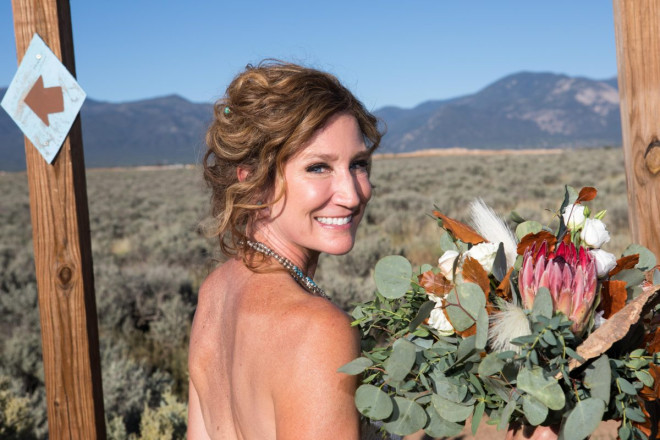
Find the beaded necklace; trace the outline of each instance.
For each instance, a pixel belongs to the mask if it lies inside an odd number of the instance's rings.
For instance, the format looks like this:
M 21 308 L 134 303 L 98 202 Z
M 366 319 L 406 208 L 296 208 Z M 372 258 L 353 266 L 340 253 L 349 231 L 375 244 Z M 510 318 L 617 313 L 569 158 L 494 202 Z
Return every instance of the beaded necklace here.
M 313 279 L 305 275 L 300 268 L 284 257 L 278 254 L 263 243 L 246 240 L 247 245 L 256 251 L 274 259 L 285 268 L 289 272 L 293 279 L 309 292 L 316 295 L 330 300 L 325 291 L 316 284 Z

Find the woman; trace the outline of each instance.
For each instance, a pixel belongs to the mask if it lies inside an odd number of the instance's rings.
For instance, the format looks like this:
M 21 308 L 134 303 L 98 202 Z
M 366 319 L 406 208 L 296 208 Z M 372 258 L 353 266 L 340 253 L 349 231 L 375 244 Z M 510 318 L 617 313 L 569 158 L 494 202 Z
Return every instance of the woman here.
M 333 75 L 283 62 L 269 62 L 248 68 L 231 82 L 224 98 L 215 104 L 215 117 L 208 132 L 203 174 L 212 191 L 212 212 L 221 249 L 229 259 L 208 276 L 201 288 L 192 329 L 189 355 L 190 385 L 188 439 L 358 439 L 360 422 L 353 401 L 357 378 L 337 372 L 338 367 L 359 356 L 359 335 L 351 328 L 348 316 L 331 302 L 312 280 L 320 253 L 344 254 L 353 247 L 356 231 L 372 192 L 369 177 L 371 155 L 381 140 L 376 119 Z

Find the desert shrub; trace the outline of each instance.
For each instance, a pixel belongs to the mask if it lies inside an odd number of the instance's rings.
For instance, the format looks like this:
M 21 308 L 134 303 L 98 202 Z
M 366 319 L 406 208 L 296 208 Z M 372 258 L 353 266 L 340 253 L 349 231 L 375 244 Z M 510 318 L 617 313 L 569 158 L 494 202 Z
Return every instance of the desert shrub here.
M 96 298 L 99 321 L 104 398 L 109 439 L 160 438 L 171 434 L 174 438 L 181 433 L 188 382 L 186 369 L 189 328 L 201 282 L 217 262 L 217 244 L 204 238 L 197 227 L 208 211 L 209 198 L 197 169 L 124 170 L 88 170 L 88 193 Z M 315 278 L 337 304 L 348 310 L 352 303 L 368 299 L 375 289 L 371 274 L 377 260 L 388 254 L 406 255 L 414 264 L 433 263 L 440 254 L 439 241 L 441 232 L 431 215 L 434 205 L 445 214 L 466 222 L 469 202 L 479 196 L 505 218 L 513 209 L 523 216 L 551 223 L 566 184 L 598 187 L 599 195 L 592 204 L 597 209 L 609 209 L 605 221 L 613 238 L 606 249 L 618 255 L 630 241 L 623 156 L 619 148 L 591 150 L 574 150 L 542 155 L 496 154 L 375 159 L 371 179 L 376 187 L 352 252 L 344 256 L 322 255 Z M 11 399 L 29 399 L 32 435 L 41 439 L 47 436 L 46 410 L 27 180 L 25 173 L 0 174 L 0 332 L 0 376 L 11 378 Z

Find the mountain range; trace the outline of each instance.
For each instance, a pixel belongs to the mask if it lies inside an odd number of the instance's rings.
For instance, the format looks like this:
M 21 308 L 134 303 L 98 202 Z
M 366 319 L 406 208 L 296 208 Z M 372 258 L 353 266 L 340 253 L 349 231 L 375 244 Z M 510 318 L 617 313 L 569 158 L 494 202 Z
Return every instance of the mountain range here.
M 473 94 L 445 100 L 431 100 L 409 109 L 391 106 L 379 109 L 374 112 L 384 123 L 387 130 L 379 151 L 393 153 L 456 147 L 485 149 L 556 148 L 573 148 L 621 144 L 621 133 L 617 79 L 600 80 L 549 73 L 521 72 L 504 77 Z M 176 95 L 122 103 L 112 103 L 86 99 L 81 111 L 86 166 L 91 167 L 104 167 L 190 163 L 199 162 L 204 150 L 204 135 L 212 113 L 212 105 L 208 103 L 194 103 Z M 4 111 L 0 111 L 0 170 L 13 171 L 25 169 L 23 137 L 15 124 Z M 1 97 L 7 89 L 0 89 Z

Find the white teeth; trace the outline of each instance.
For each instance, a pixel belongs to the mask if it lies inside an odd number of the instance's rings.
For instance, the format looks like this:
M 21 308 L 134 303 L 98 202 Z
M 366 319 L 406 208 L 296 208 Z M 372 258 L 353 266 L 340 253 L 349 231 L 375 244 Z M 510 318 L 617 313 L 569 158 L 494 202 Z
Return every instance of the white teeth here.
M 344 225 L 350 222 L 352 218 L 352 214 L 351 216 L 343 217 L 317 217 L 316 219 L 321 223 L 329 225 Z

